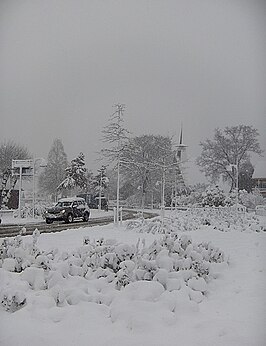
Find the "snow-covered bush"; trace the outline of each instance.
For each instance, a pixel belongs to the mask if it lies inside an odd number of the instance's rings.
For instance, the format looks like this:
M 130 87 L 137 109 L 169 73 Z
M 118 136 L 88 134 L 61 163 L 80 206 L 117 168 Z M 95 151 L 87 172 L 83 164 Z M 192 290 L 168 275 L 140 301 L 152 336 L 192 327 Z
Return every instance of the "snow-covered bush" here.
M 0 299 L 1 305 L 6 311 L 10 312 L 14 312 L 22 308 L 26 303 L 26 298 L 24 292 L 20 291 L 15 291 L 11 289 L 4 289 L 0 291 Z
M 240 190 L 239 193 L 239 202 L 247 208 L 250 209 L 256 209 L 254 208 L 258 205 L 262 205 L 266 203 L 266 201 L 262 196 L 258 190 L 259 189 L 254 189 L 254 191 L 249 193 L 245 190 Z
M 216 207 L 225 205 L 226 196 L 223 190 L 219 188 L 219 187 L 217 184 L 216 186 L 212 186 L 208 187 L 202 195 L 202 202 L 201 200 L 202 206 L 214 206 Z
M 39 202 L 35 204 L 34 213 L 34 215 L 38 217 L 38 216 L 41 217 L 43 216 L 46 210 L 46 208 L 50 205 L 47 203 L 43 202 Z M 25 206 L 21 207 L 20 216 L 23 218 L 28 218 L 33 216 L 33 208 L 32 204 L 26 204 Z M 19 213 L 17 209 L 13 214 L 16 219 L 19 215 Z
M 16 272 L 20 273 L 26 268 L 33 265 L 38 268 L 49 269 L 49 263 L 54 254 L 50 251 L 46 252 L 40 250 L 37 246 L 38 237 L 40 236 L 40 232 L 36 229 L 33 233 L 31 238 L 31 242 L 27 243 L 23 243 L 23 236 L 19 235 L 13 238 L 5 238 L 0 241 L 0 268 L 3 268 L 9 271 Z
M 12 272 L 25 284 L 23 290 L 14 290 L 11 285 L 0 286 L 1 305 L 6 311 L 15 311 L 25 305 L 27 292 L 45 290 L 56 306 L 62 306 L 66 304 L 76 304 L 80 301 L 93 301 L 99 303 L 111 304 L 115 294 L 110 292 L 123 290 L 127 286 L 137 281 L 154 281 L 160 283 L 164 290 L 171 292 L 186 287 L 189 292 L 192 290 L 201 292 L 202 296 L 190 292 L 191 299 L 200 302 L 204 297 L 204 293 L 207 289 L 207 283 L 211 280 L 212 276 L 209 265 L 227 261 L 223 252 L 209 243 L 195 244 L 189 235 L 180 235 L 174 232 L 163 235 L 161 239 L 155 241 L 147 247 L 144 240 L 139 239 L 135 245 L 130 245 L 111 240 L 101 238 L 97 240 L 91 240 L 86 237 L 82 246 L 71 252 L 60 253 L 56 250 L 42 251 L 37 246 L 39 231 L 35 230 L 30 242 L 26 242 L 21 236 L 3 240 L 1 246 L 1 265 L 0 272 Z M 106 288 L 109 294 L 103 293 Z
M 127 222 L 126 230 L 134 230 L 140 233 L 157 233 L 166 234 L 189 231 L 194 231 L 204 226 L 210 226 L 217 230 L 224 231 L 236 230 L 243 231 L 254 231 L 258 232 L 266 230 L 265 223 L 253 213 L 246 213 L 245 208 L 242 209 L 240 205 L 232 205 L 234 206 L 216 207 L 195 207 L 189 208 L 185 211 L 179 210 L 174 210 L 165 217 L 163 223 L 161 217 L 155 217 L 151 219 L 145 219 L 132 220 Z

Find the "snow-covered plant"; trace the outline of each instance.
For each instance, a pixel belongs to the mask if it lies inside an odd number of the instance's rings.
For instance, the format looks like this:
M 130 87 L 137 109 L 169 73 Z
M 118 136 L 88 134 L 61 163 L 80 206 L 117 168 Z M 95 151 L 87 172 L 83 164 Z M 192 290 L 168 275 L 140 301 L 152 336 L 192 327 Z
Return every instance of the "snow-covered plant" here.
M 263 198 L 258 189 L 254 189 L 253 192 L 248 193 L 246 190 L 240 190 L 239 193 L 239 202 L 243 205 L 249 209 L 256 209 L 254 208 L 258 205 L 262 205 L 266 203 L 265 199 Z
M 207 188 L 205 192 L 203 192 L 202 197 L 202 206 L 213 206 L 217 207 L 220 206 L 224 206 L 225 204 L 226 195 L 222 189 L 220 189 L 218 185 L 214 186 L 211 186 Z
M 3 309 L 9 312 L 14 312 L 22 308 L 26 303 L 26 298 L 24 292 L 4 289 L 0 291 L 0 299 L 1 305 Z
M 81 153 L 76 157 L 78 158 L 73 159 L 70 164 L 65 170 L 66 171 L 66 175 L 65 179 L 61 182 L 57 188 L 57 189 L 61 190 L 62 189 L 67 189 L 71 190 L 75 187 L 77 187 L 81 189 L 85 189 L 87 185 L 87 170 L 85 167 L 85 158 L 83 153 Z

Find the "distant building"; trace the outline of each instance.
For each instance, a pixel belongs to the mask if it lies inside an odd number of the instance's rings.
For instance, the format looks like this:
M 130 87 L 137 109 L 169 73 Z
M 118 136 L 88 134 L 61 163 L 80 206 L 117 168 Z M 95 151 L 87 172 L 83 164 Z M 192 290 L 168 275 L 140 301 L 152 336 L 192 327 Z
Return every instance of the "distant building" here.
M 255 187 L 258 189 L 263 197 L 266 198 L 266 164 L 265 160 L 264 162 L 260 161 L 262 162 L 257 162 L 259 163 L 255 165 L 254 172 L 252 178 L 252 179 L 254 182 Z
M 18 190 L 12 190 L 11 193 L 11 195 L 7 204 L 7 207 L 10 209 L 16 209 L 18 208 L 19 192 Z M 1 198 L 2 194 L 2 190 L 0 190 L 0 210 L 1 208 L 2 201 Z M 8 191 L 6 190 L 5 190 L 6 192 Z

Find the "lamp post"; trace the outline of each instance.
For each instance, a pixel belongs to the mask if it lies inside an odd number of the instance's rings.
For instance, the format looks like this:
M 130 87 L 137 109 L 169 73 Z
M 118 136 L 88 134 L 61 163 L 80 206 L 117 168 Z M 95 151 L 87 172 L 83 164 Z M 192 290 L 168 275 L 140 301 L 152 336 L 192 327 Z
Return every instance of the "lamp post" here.
M 120 186 L 120 157 L 118 158 L 117 169 L 117 193 L 116 214 L 116 221 L 118 225 L 119 219 L 119 202 Z
M 233 173 L 233 177 L 234 177 L 234 173 L 235 171 L 235 180 L 236 196 L 236 204 L 238 204 L 239 197 L 238 192 L 239 186 L 239 182 L 238 173 L 239 175 L 238 163 L 234 164 L 229 164 L 226 168 L 226 170 Z M 233 170 L 234 168 L 234 171 Z
M 32 172 L 33 180 L 33 191 L 32 196 L 33 212 L 33 218 L 35 218 L 35 165 L 37 161 L 43 161 L 44 163 L 44 159 L 42 158 L 34 158 L 33 161 L 32 165 L 33 173 Z M 47 165 L 43 163 L 43 164 L 40 165 L 40 167 L 46 167 Z

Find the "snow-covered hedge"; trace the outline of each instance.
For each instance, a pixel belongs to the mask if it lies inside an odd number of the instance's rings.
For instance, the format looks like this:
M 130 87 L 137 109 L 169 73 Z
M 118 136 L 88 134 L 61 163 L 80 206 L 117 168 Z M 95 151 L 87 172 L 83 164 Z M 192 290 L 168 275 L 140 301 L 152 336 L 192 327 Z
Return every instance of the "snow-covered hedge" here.
M 143 233 L 150 233 L 157 234 L 155 233 L 169 234 L 175 232 L 195 231 L 203 226 L 211 226 L 215 229 L 222 231 L 238 230 L 241 231 L 254 231 L 258 232 L 266 230 L 266 226 L 264 222 L 253 213 L 246 213 L 244 208 L 242 212 L 241 211 L 242 206 L 237 205 L 230 207 L 218 207 L 190 208 L 186 211 L 174 210 L 164 218 L 164 221 L 162 225 L 161 217 L 155 217 L 152 219 L 138 219 L 127 222 L 127 229 L 133 229 L 138 232 Z
M 40 216 L 40 217 L 44 215 L 44 213 L 48 206 L 51 206 L 47 203 L 36 203 L 35 206 L 34 211 L 34 215 L 36 216 Z M 33 208 L 32 204 L 27 204 L 21 208 L 21 217 L 24 218 L 32 217 L 33 215 Z M 19 215 L 19 213 L 17 209 L 14 213 L 14 217 L 18 217 Z
M 25 306 L 31 291 L 46 291 L 49 298 L 49 304 L 59 306 L 76 304 L 81 301 L 93 302 L 102 304 L 111 305 L 118 291 L 124 290 L 126 286 L 130 286 L 126 292 L 134 291 L 137 295 L 153 294 L 157 289 L 161 292 L 179 292 L 186 295 L 189 300 L 199 303 L 204 299 L 204 295 L 208 290 L 208 283 L 211 279 L 216 277 L 217 268 L 222 265 L 227 266 L 227 259 L 222 251 L 209 243 L 193 243 L 191 237 L 183 234 L 179 236 L 175 233 L 165 235 L 159 240 L 155 240 L 150 246 L 146 246 L 144 241 L 139 239 L 136 245 L 131 245 L 120 243 L 115 240 L 91 240 L 85 237 L 83 245 L 72 252 L 59 253 L 57 250 L 43 251 L 36 247 L 39 233 L 36 229 L 30 242 L 25 242 L 21 236 L 2 240 L 0 247 L 0 298 L 1 306 L 7 311 L 13 312 Z M 150 285 L 152 293 L 135 292 L 136 287 L 147 286 L 144 282 L 154 282 Z

